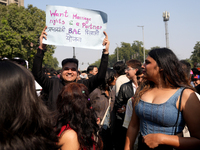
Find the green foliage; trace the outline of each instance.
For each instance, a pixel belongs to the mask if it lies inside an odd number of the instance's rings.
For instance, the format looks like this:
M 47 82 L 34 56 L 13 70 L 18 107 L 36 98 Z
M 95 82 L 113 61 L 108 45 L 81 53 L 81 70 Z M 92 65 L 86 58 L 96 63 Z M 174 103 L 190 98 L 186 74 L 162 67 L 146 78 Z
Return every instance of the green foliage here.
M 49 45 L 47 45 L 47 52 L 45 52 L 45 55 L 43 61 L 43 65 L 47 68 L 52 68 L 57 69 L 57 68 L 59 64 L 58 60 L 57 59 L 53 57 L 53 53 L 54 53 L 55 46 Z
M 98 67 L 100 66 L 101 59 L 100 59 L 96 61 L 92 64 L 89 65 L 94 65 Z
M 114 54 L 109 55 L 109 62 L 108 67 L 113 67 L 113 66 L 117 61 L 117 50 L 118 52 L 119 60 L 123 60 L 125 62 L 128 60 L 132 59 L 136 59 L 142 61 L 140 62 L 144 62 L 143 47 L 142 48 L 143 43 L 140 41 L 134 41 L 132 44 L 123 42 L 121 43 L 121 47 L 117 47 L 114 52 Z M 99 66 L 100 62 L 100 58 L 99 60 L 92 64 L 92 65 L 96 65 Z M 146 50 L 145 48 L 145 59 L 147 55 L 149 51 L 150 50 Z
M 18 57 L 28 60 L 30 68 L 31 66 L 32 68 L 33 59 L 37 49 L 39 45 L 38 40 L 39 37 L 41 32 L 45 26 L 45 12 L 31 5 L 29 5 L 27 9 L 21 6 L 20 7 L 15 4 L 11 4 L 7 6 L 1 5 L 0 6 L 0 56 L 9 58 Z M 51 67 L 57 67 L 58 64 L 57 59 L 52 57 L 52 55 L 54 52 L 55 46 L 49 46 L 48 48 L 48 52 L 46 52 L 44 60 L 44 64 L 49 63 Z
M 191 57 L 190 55 L 190 58 L 192 66 L 196 63 L 199 63 L 200 61 L 200 41 L 199 41 L 195 44 L 194 48 L 194 52 L 193 50 Z

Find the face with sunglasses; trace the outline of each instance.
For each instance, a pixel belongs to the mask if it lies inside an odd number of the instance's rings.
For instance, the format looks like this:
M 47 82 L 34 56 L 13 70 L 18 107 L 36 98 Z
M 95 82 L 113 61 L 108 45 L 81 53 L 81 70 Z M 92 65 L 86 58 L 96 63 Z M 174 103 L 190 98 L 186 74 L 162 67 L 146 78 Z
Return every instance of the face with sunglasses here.
M 78 69 L 76 64 L 74 63 L 69 63 L 71 62 L 67 63 L 62 67 L 62 72 L 61 73 L 62 77 L 65 82 L 65 83 L 72 82 L 76 80 L 77 76 Z

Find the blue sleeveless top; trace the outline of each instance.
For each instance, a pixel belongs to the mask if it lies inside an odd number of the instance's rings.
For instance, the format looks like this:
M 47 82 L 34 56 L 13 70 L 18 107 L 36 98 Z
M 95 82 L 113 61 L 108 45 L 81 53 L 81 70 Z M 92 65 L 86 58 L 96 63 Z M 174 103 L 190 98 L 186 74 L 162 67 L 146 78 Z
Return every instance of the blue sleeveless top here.
M 178 116 L 178 110 L 176 106 L 176 103 L 183 89 L 183 87 L 180 87 L 175 93 L 175 94 L 170 97 L 165 103 L 159 104 L 155 104 L 146 102 L 142 100 L 141 99 L 135 107 L 135 109 L 136 115 L 139 117 L 140 121 L 140 131 L 142 135 L 143 136 L 153 133 L 161 133 L 170 135 L 174 135 L 175 129 L 175 124 Z M 185 125 L 185 123 L 182 112 L 180 112 L 179 115 L 179 117 L 177 125 L 177 133 L 183 132 L 182 131 Z

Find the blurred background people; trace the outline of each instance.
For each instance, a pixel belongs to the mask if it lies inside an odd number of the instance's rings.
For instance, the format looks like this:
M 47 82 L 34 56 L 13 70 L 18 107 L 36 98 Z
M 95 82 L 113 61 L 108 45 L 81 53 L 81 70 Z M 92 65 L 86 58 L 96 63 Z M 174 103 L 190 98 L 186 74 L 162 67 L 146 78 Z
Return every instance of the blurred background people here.
M 192 80 L 197 93 L 200 94 L 200 72 L 197 73 L 199 74 L 193 74 L 192 76 Z
M 128 82 L 129 80 L 126 75 L 125 70 L 126 66 L 124 62 L 123 61 L 119 61 L 115 63 L 113 67 L 114 71 L 115 70 L 117 74 L 116 78 L 117 77 L 115 88 L 114 87 L 116 94 L 117 97 L 118 95 L 118 93 L 121 85 L 124 83 Z
M 80 73 L 79 77 L 80 75 L 80 80 L 84 80 L 88 79 L 88 76 L 86 70 L 84 70 Z
M 87 71 L 88 78 L 89 78 L 97 74 L 98 73 L 98 69 L 97 66 L 93 65 L 89 65 L 91 66 L 88 66 Z
M 116 74 L 115 70 L 111 69 L 108 68 L 107 70 L 105 79 L 103 83 L 90 94 L 90 97 L 93 109 L 94 109 L 99 119 L 101 129 L 100 133 L 103 143 L 103 150 L 112 150 L 113 148 L 113 136 L 114 122 L 114 118 L 115 114 L 114 114 L 113 110 L 115 99 L 115 91 L 112 90 L 112 87 L 115 85 L 116 81 Z
M 125 71 L 126 75 L 130 81 L 125 83 L 120 86 L 120 89 L 118 93 L 118 96 L 116 96 L 115 104 L 116 118 L 116 122 L 114 131 L 115 139 L 114 138 L 115 144 L 115 148 L 116 150 L 120 150 L 124 148 L 126 135 L 127 129 L 126 127 L 123 127 L 123 124 L 126 110 L 126 106 L 129 99 L 134 96 L 134 92 L 135 93 L 138 86 L 137 77 L 137 71 L 141 69 L 141 65 L 142 65 L 140 61 L 135 59 L 131 59 L 126 62 L 127 67 L 126 67 Z

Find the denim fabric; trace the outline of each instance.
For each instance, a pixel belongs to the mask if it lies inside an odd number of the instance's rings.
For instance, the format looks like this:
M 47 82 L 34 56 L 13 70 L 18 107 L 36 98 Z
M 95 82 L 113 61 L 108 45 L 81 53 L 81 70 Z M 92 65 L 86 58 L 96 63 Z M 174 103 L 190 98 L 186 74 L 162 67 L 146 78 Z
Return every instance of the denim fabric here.
M 182 90 L 183 90 L 183 87 L 180 87 L 175 93 L 175 94 L 170 97 L 165 103 L 159 104 L 154 104 L 146 102 L 142 100 L 140 100 L 138 104 L 135 107 L 135 109 L 136 113 L 140 120 L 140 131 L 142 135 L 142 136 L 153 133 L 161 133 L 170 135 L 174 135 L 175 129 L 175 124 L 178 116 L 178 110 L 176 106 L 176 104 L 177 100 L 180 95 Z M 185 125 L 185 121 L 184 121 L 182 112 L 180 112 L 179 115 L 179 117 L 177 125 L 177 133 L 182 132 L 183 129 Z

